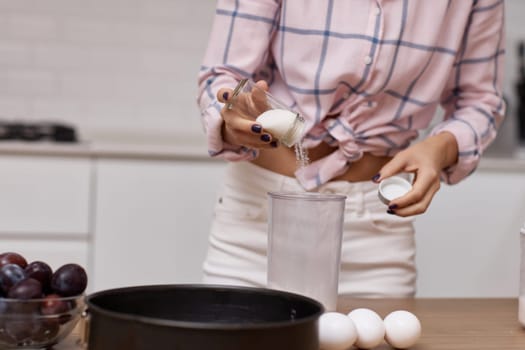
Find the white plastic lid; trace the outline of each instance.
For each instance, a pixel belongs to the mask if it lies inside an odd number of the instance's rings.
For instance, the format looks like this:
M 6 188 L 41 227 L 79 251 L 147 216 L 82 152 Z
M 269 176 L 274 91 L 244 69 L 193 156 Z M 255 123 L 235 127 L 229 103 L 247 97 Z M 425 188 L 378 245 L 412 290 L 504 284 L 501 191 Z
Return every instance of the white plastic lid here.
M 413 188 L 410 182 L 404 178 L 400 176 L 392 176 L 381 181 L 379 185 L 378 194 L 379 198 L 384 204 L 388 205 L 393 199 L 398 198 L 404 195 L 409 192 Z

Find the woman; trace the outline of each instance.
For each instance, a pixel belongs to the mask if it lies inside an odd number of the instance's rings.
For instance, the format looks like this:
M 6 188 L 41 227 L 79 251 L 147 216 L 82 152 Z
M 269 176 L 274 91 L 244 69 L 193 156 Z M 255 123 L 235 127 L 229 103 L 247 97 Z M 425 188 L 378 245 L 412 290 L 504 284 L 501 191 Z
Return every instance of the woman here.
M 204 264 L 205 282 L 265 286 L 266 268 L 267 191 L 299 190 L 347 194 L 339 292 L 359 296 L 411 296 L 415 294 L 416 273 L 413 216 L 425 212 L 442 181 L 454 185 L 474 171 L 482 153 L 495 137 L 505 109 L 501 91 L 504 48 L 504 2 L 496 0 L 437 0 L 432 2 L 411 0 L 335 0 L 313 1 L 261 0 L 219 0 L 207 49 L 199 76 L 199 102 L 211 156 L 229 160 L 224 187 L 216 207 L 207 259 Z M 293 149 L 282 146 L 250 116 L 242 115 L 225 107 L 238 80 L 248 77 L 307 119 L 304 145 L 308 150 L 310 165 L 298 169 Z M 377 182 L 398 173 L 413 173 L 413 190 L 385 206 L 377 199 Z M 429 128 L 439 105 L 443 107 L 444 117 L 433 126 L 428 136 L 418 140 L 419 133 Z

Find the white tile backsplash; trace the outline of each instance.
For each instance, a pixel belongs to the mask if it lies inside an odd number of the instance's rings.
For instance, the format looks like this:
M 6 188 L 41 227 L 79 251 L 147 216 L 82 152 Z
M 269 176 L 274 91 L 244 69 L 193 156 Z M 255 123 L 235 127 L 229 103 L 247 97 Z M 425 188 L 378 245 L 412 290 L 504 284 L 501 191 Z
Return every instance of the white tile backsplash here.
M 6 40 L 0 40 L 0 66 L 9 67 L 29 67 L 33 65 L 33 57 L 31 47 L 27 44 L 19 41 L 13 40 L 12 41 Z
M 60 28 L 59 19 L 55 16 L 44 14 L 30 14 L 22 12 L 14 12 L 12 13 L 5 13 L 2 17 L 4 24 L 5 31 L 0 34 L 0 38 L 13 39 L 25 41 L 38 41 L 36 40 L 53 41 L 60 36 Z
M 140 33 L 140 23 L 135 23 L 131 20 L 125 21 L 120 19 L 92 18 L 83 18 L 79 16 L 72 16 L 63 18 L 61 39 L 66 42 L 73 45 L 87 45 L 94 49 L 98 47 L 103 50 L 107 47 L 121 47 L 137 45 L 138 40 Z
M 10 120 L 18 118 L 22 116 L 30 115 L 31 110 L 31 102 L 29 98 L 25 97 L 20 97 L 10 96 L 2 90 L 2 85 L 0 85 L 0 120 Z M 0 81 L 3 80 L 0 73 Z
M 215 5 L 215 1 L 164 0 L 0 0 L 0 116 L 30 120 L 54 119 L 74 123 L 86 139 L 96 139 L 101 132 L 106 137 L 130 139 L 129 135 L 136 135 L 147 129 L 150 136 L 157 134 L 164 139 L 171 137 L 175 140 L 181 134 L 195 133 L 195 137 L 202 137 L 199 113 L 195 103 L 196 77 L 207 40 Z M 522 19 L 525 8 L 525 0 L 507 0 L 507 49 L 505 93 L 509 101 L 509 112 L 513 113 L 516 102 L 514 92 L 517 70 L 516 49 L 517 41 L 525 38 L 525 24 Z
M 32 67 L 26 67 L 28 68 L 11 69 L 6 72 L 6 79 L 5 86 L 7 95 L 27 97 L 48 96 L 57 95 L 59 91 L 59 77 L 55 72 L 44 70 L 37 70 Z

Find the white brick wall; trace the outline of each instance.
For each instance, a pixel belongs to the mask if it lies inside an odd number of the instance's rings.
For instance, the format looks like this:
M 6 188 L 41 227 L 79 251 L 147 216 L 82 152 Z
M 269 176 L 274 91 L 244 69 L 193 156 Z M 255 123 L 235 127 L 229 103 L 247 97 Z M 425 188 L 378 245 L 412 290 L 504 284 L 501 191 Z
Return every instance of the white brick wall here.
M 129 140 L 142 134 L 157 137 L 159 142 L 176 139 L 181 132 L 202 136 L 199 114 L 195 105 L 196 79 L 214 9 L 214 1 L 166 0 L 106 0 L 90 1 L 68 0 L 0 0 L 0 118 L 5 119 L 38 120 L 58 120 L 72 123 L 78 127 L 83 139 L 115 138 Z
M 201 0 L 0 0 L 0 117 L 30 120 L 61 120 L 73 123 L 79 127 L 83 138 L 132 138 L 143 133 L 154 135 L 160 140 L 177 139 L 181 131 L 187 135 L 188 128 L 195 135 L 202 136 L 199 114 L 195 105 L 196 79 L 216 1 Z M 525 11 L 525 0 L 507 0 L 508 42 L 506 95 L 509 99 L 511 114 L 515 107 L 514 85 L 517 71 L 516 42 L 525 38 L 525 26 L 521 16 Z

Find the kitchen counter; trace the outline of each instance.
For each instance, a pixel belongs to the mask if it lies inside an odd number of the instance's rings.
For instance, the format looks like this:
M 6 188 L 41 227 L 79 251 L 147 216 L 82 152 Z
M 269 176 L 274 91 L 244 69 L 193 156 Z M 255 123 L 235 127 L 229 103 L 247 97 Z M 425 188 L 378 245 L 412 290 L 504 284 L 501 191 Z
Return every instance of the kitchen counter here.
M 34 142 L 5 141 L 0 144 L 0 155 L 53 156 L 111 158 L 157 160 L 186 160 L 209 161 L 221 161 L 208 156 L 205 143 L 202 139 L 190 137 L 186 140 L 178 140 L 174 142 L 155 143 L 147 142 L 90 142 L 68 143 Z M 525 172 L 525 147 L 516 150 L 513 154 L 501 155 L 488 154 L 483 156 L 478 169 L 485 171 Z
M 389 312 L 404 309 L 412 312 L 420 319 L 422 326 L 422 336 L 412 350 L 525 350 L 525 331 L 518 322 L 517 317 L 518 304 L 517 299 L 502 299 L 496 298 L 476 299 L 357 299 L 346 297 L 341 297 L 338 307 L 339 312 L 347 313 L 353 309 L 363 307 L 369 308 L 379 313 L 381 317 L 385 317 Z M 75 343 L 80 333 L 76 331 L 62 344 L 53 349 L 58 350 L 74 350 L 83 348 Z M 384 343 L 373 350 L 392 350 L 388 344 Z
M 119 143 L 97 142 L 62 143 L 40 142 L 0 142 L 0 155 L 40 156 L 63 157 L 115 158 L 148 160 L 184 160 L 188 159 L 193 160 L 214 161 L 207 153 L 206 146 L 198 142 L 160 144 L 144 143 Z

